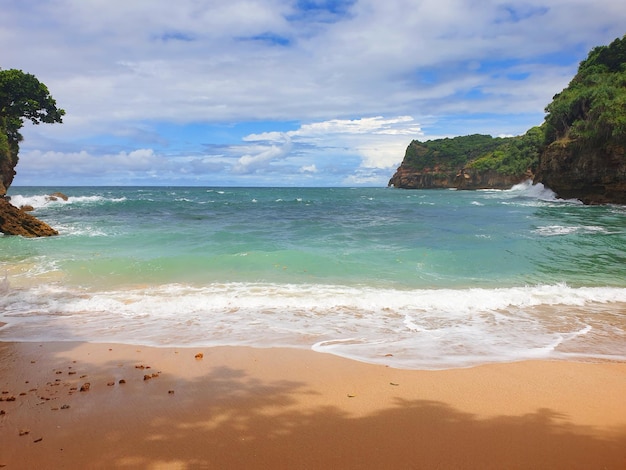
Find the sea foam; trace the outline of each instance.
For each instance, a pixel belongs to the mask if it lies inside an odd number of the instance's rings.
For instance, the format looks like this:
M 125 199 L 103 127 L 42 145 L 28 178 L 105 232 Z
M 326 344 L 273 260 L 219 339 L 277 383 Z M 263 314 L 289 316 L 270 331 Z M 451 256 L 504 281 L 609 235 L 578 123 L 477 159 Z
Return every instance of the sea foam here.
M 486 362 L 540 358 L 557 358 L 568 354 L 625 357 L 626 319 L 610 312 L 626 307 L 626 288 L 573 288 L 562 284 L 493 289 L 458 289 L 406 290 L 345 287 L 333 285 L 286 285 L 238 283 L 218 283 L 202 287 L 174 284 L 141 288 L 93 292 L 83 289 L 70 289 L 57 285 L 42 285 L 27 289 L 13 289 L 0 298 L 0 306 L 4 312 L 1 319 L 10 325 L 0 330 L 0 338 L 6 341 L 72 340 L 109 341 L 165 346 L 251 345 L 260 347 L 279 346 L 314 349 L 366 361 L 407 368 L 435 368 L 460 367 Z M 593 345 L 600 337 L 605 342 L 609 333 L 615 340 L 611 352 L 594 350 Z

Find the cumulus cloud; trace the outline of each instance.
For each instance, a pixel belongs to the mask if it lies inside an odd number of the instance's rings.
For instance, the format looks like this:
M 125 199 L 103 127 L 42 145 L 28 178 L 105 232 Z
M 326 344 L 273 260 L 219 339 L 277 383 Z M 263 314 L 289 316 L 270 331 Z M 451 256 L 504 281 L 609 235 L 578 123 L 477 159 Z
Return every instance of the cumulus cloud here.
M 287 155 L 291 146 L 289 142 L 288 142 L 281 146 L 273 145 L 266 147 L 261 147 L 257 148 L 255 153 L 249 153 L 241 156 L 233 167 L 233 172 L 241 174 L 247 174 L 255 172 L 265 167 L 270 165 L 275 161 Z
M 213 172 L 218 181 L 282 171 L 297 175 L 301 168 L 314 166 L 318 170 L 307 174 L 321 178 L 343 170 L 342 178 L 367 168 L 388 168 L 397 163 L 410 139 L 476 132 L 516 134 L 541 121 L 544 106 L 566 85 L 591 47 L 607 43 L 625 33 L 626 9 L 615 0 L 527 0 L 521 3 L 500 1 L 466 2 L 458 0 L 352 0 L 299 2 L 291 0 L 178 0 L 174 8 L 167 0 L 100 1 L 44 0 L 36 2 L 4 1 L 0 21 L 0 43 L 12 45 L 3 49 L 1 67 L 22 69 L 40 78 L 67 112 L 64 125 L 29 128 L 23 146 L 24 152 L 64 152 L 69 162 L 85 151 L 92 158 L 79 158 L 74 163 L 96 175 L 105 159 L 121 154 L 145 166 L 147 156 L 133 151 L 152 149 L 152 161 L 163 165 L 167 172 L 180 163 L 181 156 L 190 157 L 185 171 Z M 214 129 L 242 122 L 264 123 L 258 131 L 225 137 Z M 25 160 L 26 171 L 54 171 L 40 159 Z M 214 139 L 225 149 L 215 156 L 201 150 Z M 182 137 L 166 132 L 174 128 L 185 131 Z M 329 152 L 343 163 L 328 161 Z
M 277 142 L 284 145 L 281 154 L 285 154 L 294 146 L 303 148 L 302 152 L 307 153 L 306 148 L 323 149 L 336 159 L 346 155 L 356 156 L 361 159 L 361 166 L 367 168 L 390 168 L 400 163 L 408 141 L 423 135 L 422 131 L 411 116 L 402 116 L 394 118 L 385 118 L 378 116 L 349 120 L 335 119 L 304 124 L 295 130 L 283 132 L 269 132 L 244 136 L 244 141 L 259 143 L 259 153 L 253 162 L 262 163 L 271 160 L 265 156 L 274 154 Z M 246 162 L 253 157 L 246 155 Z M 310 158 L 315 158 L 312 154 Z

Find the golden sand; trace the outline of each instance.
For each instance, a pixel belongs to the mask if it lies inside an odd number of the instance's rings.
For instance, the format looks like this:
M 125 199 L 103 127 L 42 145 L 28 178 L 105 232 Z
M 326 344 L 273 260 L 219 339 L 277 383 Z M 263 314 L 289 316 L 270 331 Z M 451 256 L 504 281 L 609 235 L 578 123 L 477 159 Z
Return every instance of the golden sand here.
M 583 363 L 533 361 L 442 371 L 410 371 L 363 363 L 305 350 L 228 347 L 192 349 L 154 348 L 112 344 L 68 343 L 0 343 L 0 466 L 9 469 L 38 468 L 140 468 L 387 469 L 626 469 L 626 363 Z

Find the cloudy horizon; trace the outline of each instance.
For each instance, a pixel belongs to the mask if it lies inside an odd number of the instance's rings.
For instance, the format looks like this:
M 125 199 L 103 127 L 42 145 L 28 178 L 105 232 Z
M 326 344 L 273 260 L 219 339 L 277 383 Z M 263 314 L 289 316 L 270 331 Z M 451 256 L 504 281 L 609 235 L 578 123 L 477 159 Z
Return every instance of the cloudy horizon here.
M 48 87 L 58 106 L 66 110 L 63 124 L 33 126 L 25 124 L 15 185 L 186 185 L 235 186 L 386 186 L 412 139 L 425 140 L 477 133 L 499 136 L 518 135 L 543 121 L 545 107 L 569 82 L 590 49 L 625 35 L 626 8 L 611 0 L 529 0 L 524 2 L 440 0 L 180 0 L 175 4 L 159 0 L 4 0 L 0 24 L 0 42 L 4 45 L 0 67 L 32 73 Z

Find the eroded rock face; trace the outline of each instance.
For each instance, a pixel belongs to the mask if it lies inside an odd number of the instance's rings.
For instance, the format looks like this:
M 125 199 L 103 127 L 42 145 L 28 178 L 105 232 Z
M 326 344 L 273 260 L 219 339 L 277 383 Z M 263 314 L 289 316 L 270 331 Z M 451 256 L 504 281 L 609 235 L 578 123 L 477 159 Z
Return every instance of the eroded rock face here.
M 458 171 L 451 172 L 425 171 L 418 171 L 401 165 L 390 180 L 389 185 L 397 188 L 408 189 L 443 189 L 454 188 L 462 190 L 489 189 L 507 189 L 528 179 L 532 179 L 533 175 L 529 173 L 521 177 L 505 175 L 492 171 L 478 171 L 470 169 L 462 169 Z
M 623 146 L 616 146 L 605 148 L 581 149 L 577 147 L 576 142 L 568 142 L 558 141 L 551 144 L 542 154 L 535 182 L 540 182 L 555 192 L 560 198 L 569 199 L 578 199 L 586 204 L 626 204 L 626 161 L 625 150 Z
M 499 190 L 509 189 L 515 185 L 533 178 L 533 174 L 529 171 L 523 176 L 517 176 L 507 175 L 493 171 L 478 171 L 471 169 L 462 169 L 457 175 L 455 181 L 455 188 L 465 190 L 488 189 L 501 189 Z
M 450 173 L 446 173 L 434 171 L 420 171 L 401 165 L 389 181 L 388 186 L 405 189 L 427 189 L 448 188 L 453 187 L 456 172 Z
M 4 157 L 0 154 L 0 198 L 4 197 L 9 187 L 13 180 L 15 173 L 13 162 L 6 156 Z
M 20 235 L 26 237 L 37 237 L 58 235 L 58 232 L 45 223 L 41 221 L 24 211 L 19 209 L 11 204 L 8 199 L 4 197 L 0 197 L 0 232 L 9 235 Z
M 53 229 L 47 224 L 27 213 L 27 209 L 33 209 L 28 207 L 22 208 L 18 208 L 12 205 L 6 194 L 9 187 L 13 181 L 15 174 L 15 167 L 17 163 L 17 150 L 12 151 L 8 150 L 0 153 L 0 232 L 9 235 L 20 235 L 26 237 L 37 237 L 57 235 L 57 231 Z M 56 197 L 68 197 L 60 194 L 52 196 Z

